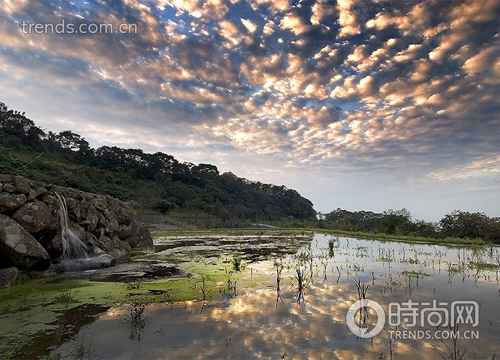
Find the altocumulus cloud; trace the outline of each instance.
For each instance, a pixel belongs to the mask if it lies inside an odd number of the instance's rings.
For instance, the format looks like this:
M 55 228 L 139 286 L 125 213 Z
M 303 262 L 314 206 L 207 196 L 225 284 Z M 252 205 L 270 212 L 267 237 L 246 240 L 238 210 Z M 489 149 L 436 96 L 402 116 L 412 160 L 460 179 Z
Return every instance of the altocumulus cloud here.
M 169 0 L 73 1 L 5 1 L 0 4 L 0 100 L 24 110 L 51 129 L 70 127 L 96 144 L 111 142 L 124 146 L 140 146 L 146 149 L 178 152 L 204 162 L 203 152 L 215 149 L 211 160 L 230 166 L 229 158 L 241 153 L 277 159 L 291 169 L 341 169 L 346 172 L 395 171 L 404 176 L 421 175 L 421 182 L 483 178 L 489 182 L 500 180 L 500 99 L 500 4 L 497 0 L 423 1 L 364 0 L 314 1 L 269 0 L 220 0 L 198 1 Z M 129 34 L 23 34 L 21 22 L 58 24 L 63 20 L 67 23 L 137 24 L 138 32 Z

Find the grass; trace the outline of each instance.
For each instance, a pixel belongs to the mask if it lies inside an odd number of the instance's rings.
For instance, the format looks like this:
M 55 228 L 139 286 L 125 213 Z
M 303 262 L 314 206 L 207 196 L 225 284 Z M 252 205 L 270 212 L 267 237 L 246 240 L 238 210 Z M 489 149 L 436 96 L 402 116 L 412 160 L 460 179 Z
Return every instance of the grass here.
M 156 236 L 174 237 L 179 236 L 204 236 L 213 235 L 236 236 L 247 236 L 251 235 L 281 236 L 309 237 L 313 235 L 313 230 L 307 230 L 295 228 L 275 228 L 271 229 L 255 228 L 224 228 L 198 229 L 194 228 L 189 230 L 183 229 L 161 229 L 154 227 L 150 227 L 149 230 L 153 238 Z
M 472 246 L 480 246 L 487 245 L 486 241 L 478 238 L 474 239 L 465 238 L 447 237 L 443 239 L 439 239 L 426 237 L 413 236 L 395 235 L 377 233 L 365 232 L 349 231 L 337 230 L 311 229 L 314 231 L 320 233 L 357 238 L 362 239 L 385 241 L 411 242 L 449 246 L 455 245 Z
M 326 234 L 372 240 L 422 243 L 427 244 L 434 244 L 448 246 L 458 245 L 459 246 L 478 246 L 489 245 L 484 239 L 478 238 L 471 239 L 469 238 L 447 237 L 442 239 L 418 236 L 394 235 L 378 233 L 356 231 L 334 230 L 312 228 L 308 229 L 296 228 L 275 228 L 271 229 L 251 228 L 238 228 L 196 229 L 189 230 L 181 229 L 158 229 L 153 227 L 149 229 L 152 235 L 175 236 L 220 234 L 232 236 L 245 235 L 276 235 L 280 236 L 287 235 L 308 237 L 312 235 L 316 232 Z M 334 250 L 334 241 L 332 238 L 332 244 L 329 243 L 329 249 Z
M 73 289 L 64 289 L 60 290 L 58 295 L 54 298 L 54 303 L 63 303 L 65 308 L 68 308 L 71 303 L 75 303 L 78 302 L 72 290 Z

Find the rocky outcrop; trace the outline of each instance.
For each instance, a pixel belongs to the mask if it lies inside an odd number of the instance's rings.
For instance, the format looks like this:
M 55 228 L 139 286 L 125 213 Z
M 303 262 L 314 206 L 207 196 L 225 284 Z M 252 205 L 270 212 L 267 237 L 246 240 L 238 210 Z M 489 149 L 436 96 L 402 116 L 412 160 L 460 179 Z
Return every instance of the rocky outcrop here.
M 0 248 L 13 265 L 20 269 L 27 270 L 44 270 L 49 267 L 51 260 L 48 254 L 41 244 L 29 233 L 20 225 L 16 221 L 9 217 L 4 215 L 0 215 Z
M 62 195 L 66 200 L 70 222 L 69 226 L 92 251 L 103 259 L 102 263 L 112 264 L 129 260 L 132 248 L 151 247 L 153 243 L 148 230 L 143 224 L 135 220 L 132 206 L 113 197 L 85 192 L 76 189 L 51 185 L 29 180 L 20 176 L 0 175 L 0 268 L 14 267 L 20 270 L 46 270 L 52 263 L 56 263 L 63 253 L 59 209 L 56 194 Z

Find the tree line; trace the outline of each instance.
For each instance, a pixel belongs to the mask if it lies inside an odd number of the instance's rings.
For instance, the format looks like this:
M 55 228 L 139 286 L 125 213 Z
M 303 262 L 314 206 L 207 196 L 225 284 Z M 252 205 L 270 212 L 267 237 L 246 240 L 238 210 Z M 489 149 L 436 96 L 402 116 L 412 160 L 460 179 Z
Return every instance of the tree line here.
M 318 224 L 320 228 L 340 230 L 379 233 L 404 236 L 412 236 L 442 239 L 449 237 L 474 239 L 478 238 L 490 242 L 500 243 L 500 217 L 489 217 L 480 212 L 473 213 L 457 210 L 445 215 L 440 221 L 435 223 L 412 219 L 411 213 L 407 209 L 395 210 L 387 210 L 382 213 L 377 213 L 369 211 L 347 211 L 339 208 L 326 214 L 320 214 Z
M 70 130 L 55 133 L 43 130 L 23 113 L 8 108 L 5 104 L 0 102 L 0 173 L 17 173 L 38 180 L 98 193 L 108 194 L 122 199 L 135 201 L 142 210 L 155 210 L 165 213 L 175 211 L 202 212 L 223 223 L 240 224 L 244 221 L 258 222 L 262 221 L 275 222 L 284 219 L 290 219 L 314 221 L 316 213 L 311 202 L 296 191 L 285 187 L 248 180 L 237 176 L 230 172 L 220 173 L 216 166 L 209 164 L 195 164 L 176 160 L 174 156 L 159 152 L 152 154 L 144 152 L 140 149 L 125 149 L 113 146 L 103 146 L 95 149 L 80 135 Z

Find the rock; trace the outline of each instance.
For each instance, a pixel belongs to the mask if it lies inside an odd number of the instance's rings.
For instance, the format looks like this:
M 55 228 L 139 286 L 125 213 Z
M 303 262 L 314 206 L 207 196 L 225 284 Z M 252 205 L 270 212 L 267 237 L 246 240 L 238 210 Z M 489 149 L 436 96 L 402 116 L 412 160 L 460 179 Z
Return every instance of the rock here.
M 19 270 L 15 267 L 12 267 L 4 269 L 0 269 L 0 289 L 4 289 L 9 287 L 13 285 L 15 282 L 19 274 Z
M 43 187 L 40 187 L 35 190 L 35 194 L 36 198 L 38 198 L 47 193 L 49 191 Z
M 5 192 L 1 192 L 3 193 L 0 193 L 0 213 L 4 213 L 10 211 L 10 210 L 14 210 L 22 206 L 26 201 L 26 196 L 23 194 L 14 194 Z
M 103 211 L 108 208 L 108 207 L 104 200 L 100 198 L 97 197 L 91 200 L 91 204 L 97 209 L 101 211 Z
M 15 193 L 16 189 L 14 185 L 10 184 L 4 184 L 2 188 L 3 191 L 6 192 L 11 193 Z
M 102 236 L 98 239 L 95 237 L 92 238 L 92 241 L 95 246 L 101 249 L 106 253 L 116 259 L 117 263 L 121 263 L 130 260 L 131 252 L 131 247 L 129 243 L 125 241 L 121 241 L 120 239 L 116 238 L 111 239 L 106 236 Z
M 88 244 L 88 232 L 79 224 L 75 224 L 77 223 L 70 222 L 69 225 L 69 227 L 72 231 L 78 238 L 78 239 L 86 244 Z
M 53 265 L 56 271 L 64 272 L 70 272 L 91 270 L 105 268 L 113 266 L 116 264 L 116 260 L 111 256 L 105 253 L 101 251 L 102 252 L 93 254 L 91 257 L 84 259 L 74 259 L 64 260 Z
M 153 242 L 147 228 L 133 218 L 134 212 L 132 206 L 113 197 L 88 193 L 75 189 L 32 181 L 22 177 L 0 174 L 0 212 L 1 216 L 0 221 L 0 268 L 15 267 L 24 274 L 24 270 L 32 271 L 47 269 L 52 258 L 58 264 L 60 270 L 72 271 L 110 266 L 116 263 L 129 260 L 132 248 L 153 246 Z M 72 232 L 88 246 L 89 254 L 88 259 L 83 256 L 76 260 L 77 264 L 72 264 L 74 259 L 63 259 L 63 242 L 61 236 L 60 211 L 55 192 L 65 197 Z
M 63 247 L 61 233 L 60 222 L 58 217 L 53 217 L 51 224 L 46 229 L 42 230 L 34 235 L 37 241 L 42 245 L 49 255 L 52 260 L 60 258 L 63 254 Z
M 81 219 L 81 208 L 83 204 L 79 203 L 76 199 L 72 198 L 66 198 L 66 203 L 69 215 L 73 217 L 73 218 L 77 220 Z
M 124 236 L 114 235 L 113 234 L 119 233 L 121 228 L 119 224 L 115 214 L 108 211 L 106 215 L 105 216 L 105 220 L 106 224 L 105 225 L 105 230 L 106 234 L 112 238 L 112 237 L 117 236 L 121 239 L 122 239 L 126 238 Z M 128 236 L 131 235 L 130 233 Z
M 31 188 L 27 196 L 27 201 L 32 201 L 36 199 L 36 192 L 32 189 Z
M 119 238 L 113 238 L 112 240 L 114 245 L 113 249 L 111 252 L 107 253 L 115 258 L 117 263 L 121 263 L 129 261 L 131 258 L 131 248 L 130 244 L 126 241 L 117 239 Z
M 125 239 L 133 235 L 132 225 L 127 226 L 125 225 L 120 225 L 122 226 L 118 226 L 118 228 L 106 228 L 106 232 L 111 238 L 116 237 L 120 239 Z
M 120 225 L 129 225 L 132 223 L 133 213 L 132 209 L 127 205 L 115 199 L 113 199 L 110 203 L 110 209 L 115 215 Z
M 25 230 L 14 220 L 4 215 L 0 215 L 0 247 L 12 263 L 19 269 L 34 270 L 46 270 L 50 265 L 50 257 L 41 244 L 37 242 L 35 238 Z
M 96 209 L 96 213 L 98 220 L 97 226 L 101 228 L 105 228 L 107 226 L 107 222 L 105 217 L 103 213 L 100 211 Z
M 16 192 L 28 195 L 31 189 L 30 182 L 26 179 L 21 176 L 14 176 L 14 184 L 16 191 Z
M 15 266 L 15 265 L 10 259 L 7 254 L 3 251 L 1 247 L 0 248 L 0 268 L 6 268 Z
M 133 234 L 124 240 L 129 243 L 132 248 L 142 248 L 153 247 L 153 241 L 149 232 L 149 231 L 145 225 L 134 220 L 133 219 L 131 229 Z
M 29 202 L 23 205 L 14 213 L 12 217 L 25 229 L 29 232 L 33 234 L 38 232 L 46 228 L 50 225 L 52 218 L 51 213 L 49 207 L 42 202 L 37 200 L 33 202 Z
M 56 212 L 59 208 L 58 202 L 54 196 L 48 193 L 47 193 L 43 195 L 42 196 L 42 202 L 46 204 L 49 208 L 52 213 Z
M 80 222 L 80 224 L 86 227 L 88 231 L 93 231 L 96 229 L 99 222 L 99 219 L 97 215 L 97 211 L 93 206 L 89 204 L 88 207 L 82 209 L 81 213 L 82 219 Z
M 4 174 L 0 174 L 0 182 L 4 183 L 7 182 L 12 182 L 12 175 Z

